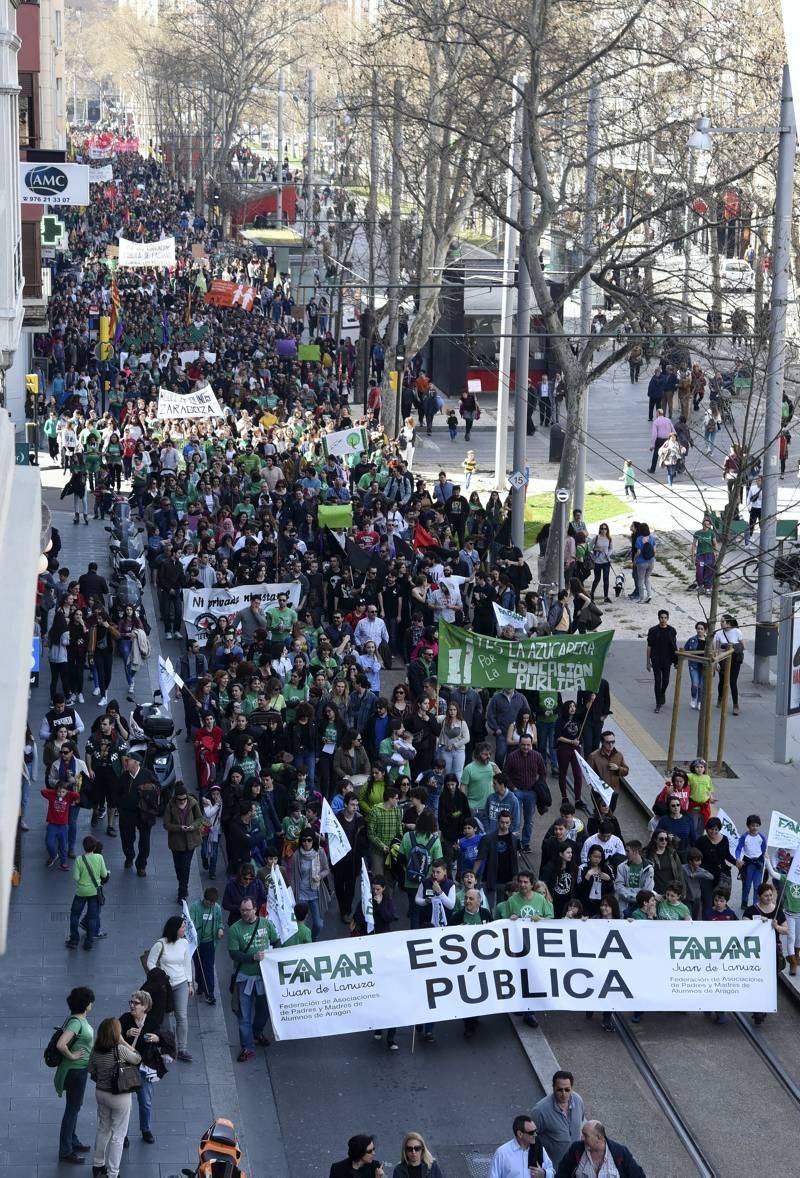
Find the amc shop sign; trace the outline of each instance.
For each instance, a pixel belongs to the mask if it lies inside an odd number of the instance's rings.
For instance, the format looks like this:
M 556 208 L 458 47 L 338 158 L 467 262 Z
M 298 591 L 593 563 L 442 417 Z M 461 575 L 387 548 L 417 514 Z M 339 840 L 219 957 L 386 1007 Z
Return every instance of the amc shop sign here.
M 55 206 L 80 206 L 89 204 L 89 191 L 90 169 L 87 165 L 20 162 L 20 199 L 22 204 L 33 204 Z

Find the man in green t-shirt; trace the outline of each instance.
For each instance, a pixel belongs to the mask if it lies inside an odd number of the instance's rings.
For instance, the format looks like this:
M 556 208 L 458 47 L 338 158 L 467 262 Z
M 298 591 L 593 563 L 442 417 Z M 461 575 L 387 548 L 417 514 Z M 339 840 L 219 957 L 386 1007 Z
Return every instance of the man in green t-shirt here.
M 88 1064 L 94 1040 L 94 1031 L 88 1021 L 88 1015 L 94 1005 L 95 995 L 91 989 L 82 986 L 73 989 L 66 998 L 70 1014 L 55 1045 L 62 1058 L 54 1074 L 55 1089 L 59 1097 L 65 1096 L 65 1107 L 60 1129 L 59 1158 L 69 1164 L 80 1164 L 89 1147 L 81 1142 L 77 1135 L 77 1119 L 82 1106 L 88 1075 Z
M 285 642 L 291 633 L 292 627 L 298 619 L 297 613 L 289 604 L 288 594 L 282 593 L 277 598 L 278 604 L 267 612 L 267 616 L 270 624 L 272 642 Z
M 554 773 L 558 773 L 555 732 L 559 713 L 561 706 L 561 697 L 559 691 L 541 690 L 537 694 L 535 712 L 535 718 L 537 734 L 537 748 L 546 763 L 550 764 L 551 769 Z
M 693 534 L 691 556 L 695 563 L 696 585 L 699 592 L 710 596 L 713 579 L 716 555 L 716 535 L 711 517 L 704 516 L 702 528 Z
M 464 769 L 461 778 L 461 784 L 466 786 L 467 795 L 473 814 L 483 810 L 489 797 L 493 791 L 493 783 L 494 775 L 500 772 L 499 767 L 491 761 L 489 746 L 485 741 L 474 746 L 473 759 Z
M 517 873 L 518 890 L 513 893 L 507 900 L 501 902 L 496 906 L 495 913 L 496 918 L 522 919 L 537 922 L 542 919 L 552 919 L 554 915 L 553 905 L 545 896 L 534 890 L 534 880 L 532 875 L 524 870 Z
M 272 922 L 266 918 L 259 917 L 253 901 L 247 897 L 240 904 L 240 919 L 228 928 L 228 952 L 235 965 L 235 986 L 239 1007 L 239 1034 L 241 1051 L 238 1057 L 239 1062 L 244 1062 L 253 1056 L 255 1045 L 269 1046 L 271 1041 L 262 1033 L 268 1016 L 265 988 L 259 964 L 271 947 L 279 945 L 279 937 Z

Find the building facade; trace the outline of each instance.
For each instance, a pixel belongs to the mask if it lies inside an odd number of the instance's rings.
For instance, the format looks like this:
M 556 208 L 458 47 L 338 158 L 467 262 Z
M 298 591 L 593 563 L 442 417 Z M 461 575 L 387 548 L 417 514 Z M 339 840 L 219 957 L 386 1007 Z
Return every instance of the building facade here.
M 19 156 L 19 100 L 18 59 L 21 43 L 17 30 L 16 4 L 9 0 L 0 0 L 0 158 L 5 164 L 0 170 L 0 403 L 5 403 L 6 386 L 18 347 L 23 319 L 23 285 L 22 240 L 18 169 L 12 164 Z

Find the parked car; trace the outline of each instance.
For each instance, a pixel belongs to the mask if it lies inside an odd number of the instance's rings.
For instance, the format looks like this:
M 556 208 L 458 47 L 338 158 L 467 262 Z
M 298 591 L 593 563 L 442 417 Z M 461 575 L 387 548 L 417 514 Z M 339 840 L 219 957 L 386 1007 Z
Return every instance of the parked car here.
M 723 289 L 734 290 L 752 291 L 754 287 L 754 273 L 749 263 L 743 259 L 725 259 L 721 266 L 720 278 Z

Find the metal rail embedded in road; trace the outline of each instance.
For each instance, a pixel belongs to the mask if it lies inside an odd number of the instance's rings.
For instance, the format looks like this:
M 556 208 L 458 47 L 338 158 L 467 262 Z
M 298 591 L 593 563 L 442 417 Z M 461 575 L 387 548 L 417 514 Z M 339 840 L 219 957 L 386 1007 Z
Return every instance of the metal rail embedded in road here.
M 698 1174 L 705 1178 L 720 1178 L 719 1171 L 714 1168 L 697 1141 L 693 1131 L 675 1102 L 669 1089 L 659 1077 L 636 1037 L 631 1031 L 625 1018 L 620 1015 L 613 1015 L 613 1023 L 620 1040 L 631 1057 L 643 1080 L 656 1099 L 663 1114 L 696 1167 Z
M 800 1089 L 769 1049 L 765 1045 L 742 1013 L 735 1013 L 734 1018 L 740 1029 L 763 1062 L 775 1077 L 789 1096 L 800 1106 Z

